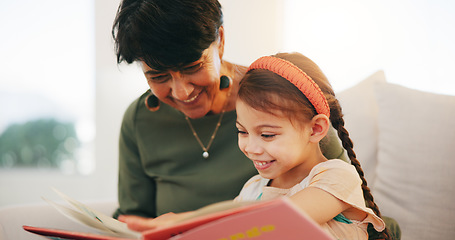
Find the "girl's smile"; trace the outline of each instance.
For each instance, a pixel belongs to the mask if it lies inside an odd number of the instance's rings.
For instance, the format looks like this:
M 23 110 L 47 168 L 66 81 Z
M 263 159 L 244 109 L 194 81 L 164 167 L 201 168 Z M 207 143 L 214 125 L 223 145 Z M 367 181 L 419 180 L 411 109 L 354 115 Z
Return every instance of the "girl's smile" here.
M 270 167 L 275 161 L 276 160 L 268 161 L 261 161 L 253 160 L 254 165 L 258 171 L 261 170 L 263 171 Z

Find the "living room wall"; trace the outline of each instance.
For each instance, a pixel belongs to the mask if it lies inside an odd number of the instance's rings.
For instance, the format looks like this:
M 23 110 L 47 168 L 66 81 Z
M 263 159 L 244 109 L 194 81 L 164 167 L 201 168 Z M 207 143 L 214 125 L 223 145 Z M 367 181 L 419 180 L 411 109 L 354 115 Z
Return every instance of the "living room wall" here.
M 95 120 L 96 132 L 94 152 L 95 168 L 93 172 L 87 175 L 75 174 L 68 174 L 30 169 L 26 170 L 1 170 L 0 175 L 0 207 L 8 205 L 36 203 L 44 203 L 40 196 L 45 196 L 52 199 L 55 195 L 49 187 L 55 187 L 70 196 L 82 201 L 89 201 L 97 199 L 116 199 L 117 189 L 117 177 L 118 137 L 123 114 L 128 105 L 143 92 L 147 89 L 146 81 L 141 71 L 136 64 L 127 65 L 123 64 L 117 65 L 114 53 L 111 29 L 117 8 L 120 1 L 102 0 L 94 0 L 95 56 L 96 91 L 95 110 Z M 222 0 L 225 17 L 226 39 L 225 59 L 246 65 L 257 56 L 270 54 L 279 51 L 282 42 L 280 37 L 282 18 L 282 1 L 276 0 L 267 0 L 266 4 L 261 0 L 251 0 L 246 2 L 242 0 Z M 260 11 L 250 11 L 260 5 Z

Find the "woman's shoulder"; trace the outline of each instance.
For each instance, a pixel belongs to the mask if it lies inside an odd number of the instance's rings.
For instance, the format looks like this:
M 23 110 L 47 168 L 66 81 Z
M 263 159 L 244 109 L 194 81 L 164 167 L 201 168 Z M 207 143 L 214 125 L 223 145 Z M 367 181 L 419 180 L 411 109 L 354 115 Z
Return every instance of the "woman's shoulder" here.
M 124 114 L 124 118 L 129 117 L 135 116 L 137 113 L 139 108 L 144 107 L 145 107 L 145 102 L 146 98 L 150 95 L 150 90 L 147 90 L 142 94 L 131 102 L 128 106 Z

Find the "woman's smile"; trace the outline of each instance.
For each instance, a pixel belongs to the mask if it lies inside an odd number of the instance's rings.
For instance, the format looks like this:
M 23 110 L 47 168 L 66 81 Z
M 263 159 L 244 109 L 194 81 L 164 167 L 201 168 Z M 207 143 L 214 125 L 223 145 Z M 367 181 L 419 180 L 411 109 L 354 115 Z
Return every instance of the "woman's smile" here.
M 199 92 L 199 93 L 193 96 L 193 97 L 186 100 L 183 100 L 184 103 L 191 103 L 197 99 L 200 95 L 201 92 Z

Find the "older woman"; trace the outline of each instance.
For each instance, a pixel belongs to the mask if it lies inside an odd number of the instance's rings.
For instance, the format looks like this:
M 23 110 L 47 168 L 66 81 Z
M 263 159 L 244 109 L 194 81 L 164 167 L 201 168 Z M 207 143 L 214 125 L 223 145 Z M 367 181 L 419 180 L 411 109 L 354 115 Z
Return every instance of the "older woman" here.
M 140 62 L 150 89 L 132 103 L 125 113 L 120 135 L 119 174 L 118 194 L 120 206 L 115 215 L 126 214 L 148 217 L 155 217 L 164 213 L 189 211 L 211 203 L 234 198 L 239 192 L 244 182 L 256 173 L 255 168 L 237 147 L 237 137 L 235 104 L 239 83 L 247 68 L 223 60 L 225 37 L 223 25 L 221 6 L 217 0 L 123 0 L 118 10 L 113 29 L 118 62 Z M 336 136 L 328 138 L 323 147 L 323 151 L 327 158 L 346 158 Z

